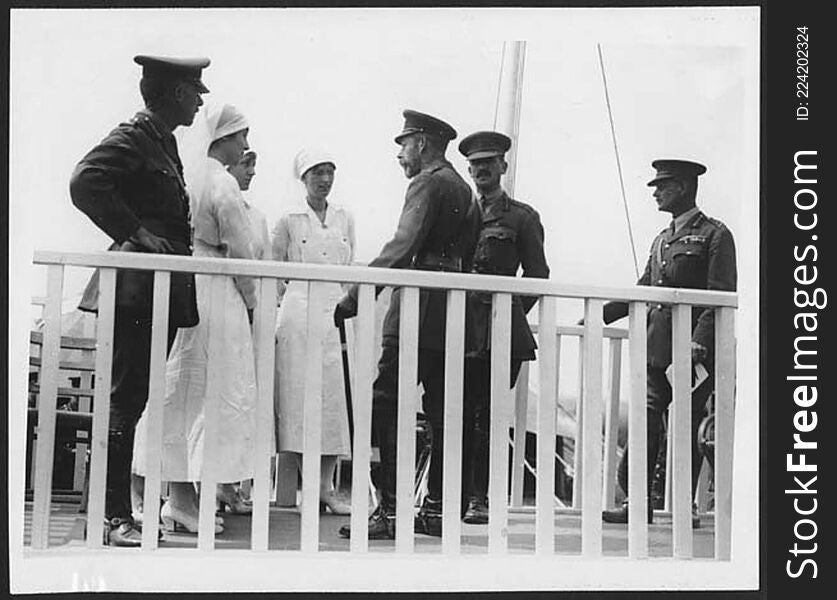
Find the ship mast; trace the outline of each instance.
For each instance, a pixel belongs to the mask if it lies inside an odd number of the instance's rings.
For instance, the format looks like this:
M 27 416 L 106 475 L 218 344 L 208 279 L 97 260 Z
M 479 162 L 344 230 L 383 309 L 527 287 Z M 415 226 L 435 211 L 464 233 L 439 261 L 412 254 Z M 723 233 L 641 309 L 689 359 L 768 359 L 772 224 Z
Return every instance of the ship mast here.
M 512 146 L 506 156 L 508 167 L 503 186 L 507 193 L 513 198 L 515 187 L 517 155 L 522 97 L 523 79 L 526 45 L 526 41 L 509 41 L 503 43 L 502 61 L 498 86 L 497 100 L 495 108 L 494 129 L 510 137 L 512 141 Z

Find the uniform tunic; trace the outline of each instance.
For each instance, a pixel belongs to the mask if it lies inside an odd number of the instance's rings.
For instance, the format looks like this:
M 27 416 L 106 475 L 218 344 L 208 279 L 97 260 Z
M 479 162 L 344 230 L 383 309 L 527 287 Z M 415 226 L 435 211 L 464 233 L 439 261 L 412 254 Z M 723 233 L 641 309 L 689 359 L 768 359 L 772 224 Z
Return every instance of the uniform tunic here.
M 550 272 L 544 254 L 544 232 L 538 212 L 525 203 L 512 199 L 502 190 L 497 197 L 481 202 L 482 225 L 475 250 L 472 269 L 473 273 L 515 276 L 522 267 L 522 277 L 548 278 Z M 490 293 L 474 292 L 468 294 L 468 308 L 466 336 L 468 356 L 487 357 L 490 350 L 492 298 Z M 525 316 L 537 301 L 536 297 L 514 295 L 512 301 L 512 332 L 511 355 L 513 359 L 534 360 L 536 344 Z
M 281 284 L 283 295 L 278 313 L 276 336 L 277 340 L 275 390 L 274 400 L 278 427 L 277 432 L 278 450 L 302 452 L 304 441 L 302 433 L 305 393 L 308 298 L 306 281 L 290 281 L 287 286 Z M 306 202 L 301 202 L 299 206 L 282 216 L 273 230 L 273 259 L 283 261 L 343 265 L 351 264 L 354 256 L 355 242 L 354 220 L 350 212 L 337 204 L 329 203 L 323 223 Z M 320 291 L 324 296 L 321 315 L 325 336 L 323 341 L 322 394 L 322 454 L 348 455 L 350 451 L 347 408 L 345 394 L 341 350 L 338 332 L 333 323 L 333 308 L 344 293 L 339 283 L 322 284 Z
M 410 181 L 395 234 L 385 245 L 378 256 L 369 263 L 369 267 L 401 268 L 460 272 L 473 252 L 474 236 L 479 224 L 476 212 L 471 211 L 472 195 L 470 188 L 447 160 L 442 159 L 426 166 Z M 420 290 L 419 329 L 419 348 L 444 351 L 445 337 L 446 293 Z M 383 345 L 397 345 L 399 327 L 400 289 L 394 289 L 383 327 Z M 352 286 L 349 293 L 353 301 L 357 302 L 357 286 Z
M 140 110 L 129 122 L 121 124 L 85 156 L 75 169 L 70 182 L 70 191 L 73 204 L 83 212 L 114 241 L 109 250 L 148 252 L 130 239 L 140 226 L 170 242 L 176 254 L 191 255 L 191 238 L 189 204 L 175 138 L 165 123 L 148 110 Z M 119 271 L 117 275 L 116 306 L 141 318 L 150 318 L 153 293 L 153 278 L 151 273 L 138 271 Z M 191 326 L 197 323 L 198 317 L 195 301 L 194 278 L 191 274 L 172 273 L 169 322 L 173 326 Z M 98 270 L 86 288 L 79 309 L 96 312 L 98 307 Z
M 674 231 L 673 225 L 661 231 L 653 241 L 645 269 L 636 285 L 730 291 L 736 291 L 737 275 L 734 240 L 732 234 L 723 223 L 698 211 L 682 227 Z M 671 305 L 655 304 L 648 307 L 647 324 L 647 361 L 650 366 L 664 368 L 671 364 Z M 714 309 L 705 307 L 695 307 L 692 312 L 692 341 L 703 345 L 709 352 L 710 362 L 714 352 Z M 628 303 L 614 302 L 604 306 L 604 319 L 607 324 L 628 314 Z

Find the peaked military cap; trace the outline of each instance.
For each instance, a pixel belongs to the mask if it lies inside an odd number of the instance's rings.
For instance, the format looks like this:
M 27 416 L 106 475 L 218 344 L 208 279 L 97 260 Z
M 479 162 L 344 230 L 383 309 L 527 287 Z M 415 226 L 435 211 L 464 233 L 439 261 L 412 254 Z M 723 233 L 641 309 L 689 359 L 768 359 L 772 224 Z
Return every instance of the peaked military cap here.
M 707 168 L 702 164 L 686 160 L 672 159 L 660 159 L 652 162 L 652 167 L 657 170 L 655 177 L 646 185 L 653 186 L 662 180 L 672 178 L 687 179 L 694 178 L 706 172 Z
M 415 133 L 425 133 L 437 136 L 444 140 L 451 140 L 457 138 L 457 133 L 455 129 L 447 123 L 433 116 L 413 110 L 408 109 L 403 111 L 403 116 L 405 120 L 403 131 L 394 138 L 396 143 L 400 144 L 402 139 Z
M 160 76 L 194 83 L 203 94 L 210 91 L 201 80 L 201 71 L 210 65 L 210 58 L 175 58 L 159 56 L 139 55 L 134 57 L 134 62 L 143 67 L 143 76 Z
M 510 149 L 512 141 L 509 137 L 501 133 L 493 131 L 480 131 L 469 135 L 462 140 L 459 145 L 459 151 L 469 160 L 474 160 L 496 156 L 502 156 Z

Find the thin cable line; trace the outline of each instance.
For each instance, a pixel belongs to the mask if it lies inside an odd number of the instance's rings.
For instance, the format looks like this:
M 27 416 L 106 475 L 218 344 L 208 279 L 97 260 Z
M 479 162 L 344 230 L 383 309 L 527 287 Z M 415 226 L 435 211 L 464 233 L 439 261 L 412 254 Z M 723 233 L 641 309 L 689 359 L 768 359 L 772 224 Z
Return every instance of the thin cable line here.
M 602 54 L 601 45 L 597 43 L 598 54 L 601 70 L 606 102 L 616 161 L 623 203 L 627 224 L 636 277 L 639 278 L 638 263 L 627 201 L 619 152 L 617 142 L 608 89 L 604 63 Z
M 493 130 L 497 131 L 498 116 L 502 82 L 503 78 L 503 72 L 505 64 L 505 55 L 507 42 L 503 42 L 500 65 L 499 74 L 497 82 L 497 90 L 495 104 Z

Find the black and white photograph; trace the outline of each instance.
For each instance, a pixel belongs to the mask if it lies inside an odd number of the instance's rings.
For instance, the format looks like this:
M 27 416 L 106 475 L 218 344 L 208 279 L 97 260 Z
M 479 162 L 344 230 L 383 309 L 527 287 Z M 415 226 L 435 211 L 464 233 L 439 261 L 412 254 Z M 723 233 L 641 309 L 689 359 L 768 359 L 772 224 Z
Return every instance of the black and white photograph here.
M 15 592 L 493 592 L 758 590 L 761 586 L 763 406 L 760 402 L 762 175 L 762 9 L 757 5 L 536 7 L 532 8 L 11 8 L 9 24 L 9 194 L 8 511 L 10 591 Z M 817 155 L 787 148 L 786 179 L 816 177 Z M 811 431 L 809 413 L 785 420 L 782 444 Z M 810 387 L 786 397 L 810 408 L 818 394 Z M 786 470 L 806 478 L 805 456 L 797 450 Z M 797 197 L 799 211 L 817 204 L 811 190 Z M 811 531 L 784 524 L 804 541 Z

